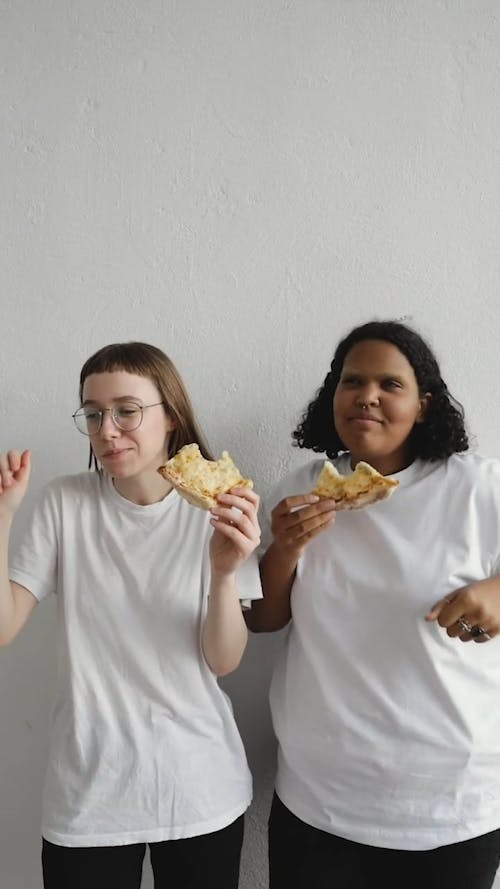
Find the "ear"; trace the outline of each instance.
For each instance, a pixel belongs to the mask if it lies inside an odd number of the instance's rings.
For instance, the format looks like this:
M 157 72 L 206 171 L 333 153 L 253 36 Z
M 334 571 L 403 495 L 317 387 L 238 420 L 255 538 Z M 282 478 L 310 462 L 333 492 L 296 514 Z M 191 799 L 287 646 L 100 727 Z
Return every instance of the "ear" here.
M 419 400 L 419 410 L 415 422 L 418 423 L 422 423 L 425 421 L 430 404 L 433 396 L 429 393 L 425 393 L 425 395 L 421 396 Z
M 177 425 L 175 420 L 171 413 L 166 411 L 167 431 L 169 433 L 176 429 Z

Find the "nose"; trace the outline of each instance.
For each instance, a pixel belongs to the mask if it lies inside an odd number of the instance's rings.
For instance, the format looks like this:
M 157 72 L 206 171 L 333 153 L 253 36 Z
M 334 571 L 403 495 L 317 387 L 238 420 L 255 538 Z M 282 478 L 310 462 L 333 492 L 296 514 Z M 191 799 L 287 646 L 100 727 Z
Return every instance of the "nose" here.
M 357 399 L 357 404 L 361 406 L 377 406 L 379 403 L 379 393 L 378 386 L 371 384 L 367 384 L 358 392 Z
M 120 435 L 120 431 L 113 420 L 112 414 L 110 410 L 105 410 L 103 413 L 101 426 L 98 434 L 104 439 L 107 440 L 115 438 Z

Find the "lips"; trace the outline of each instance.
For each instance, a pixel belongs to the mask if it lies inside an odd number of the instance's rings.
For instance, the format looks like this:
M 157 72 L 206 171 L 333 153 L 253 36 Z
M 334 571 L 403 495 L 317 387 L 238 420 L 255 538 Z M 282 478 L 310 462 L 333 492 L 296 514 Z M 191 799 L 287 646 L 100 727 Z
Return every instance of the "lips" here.
M 349 421 L 368 421 L 377 423 L 381 424 L 382 420 L 379 418 L 369 414 L 363 413 L 359 413 L 348 417 Z
M 122 454 L 126 453 L 128 449 L 118 449 L 116 450 L 112 450 L 105 452 L 101 455 L 101 459 L 106 458 L 113 458 L 121 455 Z

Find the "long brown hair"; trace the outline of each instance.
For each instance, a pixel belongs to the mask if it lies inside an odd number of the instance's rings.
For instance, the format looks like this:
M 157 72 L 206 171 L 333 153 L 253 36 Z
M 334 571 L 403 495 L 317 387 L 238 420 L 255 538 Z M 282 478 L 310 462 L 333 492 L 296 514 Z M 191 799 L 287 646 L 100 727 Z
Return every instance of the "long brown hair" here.
M 170 358 L 160 349 L 147 343 L 130 341 L 132 342 L 116 343 L 105 346 L 88 358 L 81 369 L 79 389 L 80 404 L 82 400 L 84 383 L 89 375 L 121 370 L 129 373 L 148 378 L 154 383 L 160 394 L 166 413 L 175 424 L 168 441 L 168 459 L 186 444 L 197 443 L 203 456 L 207 459 L 213 458 L 204 436 L 196 420 L 189 396 L 179 373 Z M 90 445 L 89 468 L 93 465 L 97 469 L 97 461 Z

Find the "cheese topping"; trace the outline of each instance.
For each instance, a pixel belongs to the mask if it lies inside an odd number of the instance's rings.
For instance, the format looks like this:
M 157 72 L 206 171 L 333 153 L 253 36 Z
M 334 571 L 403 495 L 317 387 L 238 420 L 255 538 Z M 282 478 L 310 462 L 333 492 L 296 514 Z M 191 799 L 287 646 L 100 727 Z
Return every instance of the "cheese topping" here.
M 326 460 L 312 492 L 323 499 L 332 499 L 336 501 L 338 509 L 353 509 L 362 508 L 390 496 L 399 485 L 397 480 L 383 476 L 367 463 L 361 461 L 356 466 L 355 471 L 351 474 L 344 476 L 339 473 L 332 463 Z
M 223 451 L 221 459 L 215 461 L 207 460 L 202 456 L 198 445 L 193 443 L 184 446 L 163 466 L 159 467 L 160 474 L 172 483 L 177 490 L 195 505 L 209 509 L 217 504 L 216 496 L 227 491 L 237 485 L 253 488 L 253 482 L 249 479 L 244 479 L 227 451 Z

